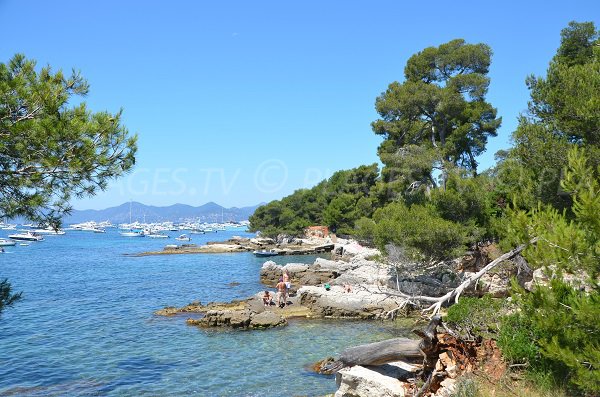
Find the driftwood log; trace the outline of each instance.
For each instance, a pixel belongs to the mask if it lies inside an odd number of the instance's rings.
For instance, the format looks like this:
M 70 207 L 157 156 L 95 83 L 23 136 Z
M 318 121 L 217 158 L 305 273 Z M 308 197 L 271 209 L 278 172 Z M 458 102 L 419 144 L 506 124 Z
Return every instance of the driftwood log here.
M 408 361 L 423 360 L 425 372 L 431 369 L 437 359 L 437 338 L 436 329 L 441 323 L 441 316 L 433 316 L 425 331 L 419 330 L 413 330 L 413 332 L 421 337 L 421 340 L 416 340 L 405 338 L 396 338 L 378 342 L 348 348 L 341 352 L 340 356 L 337 360 L 325 364 L 320 372 L 323 373 L 333 373 L 344 367 L 348 367 L 356 365 L 364 366 L 369 365 L 373 366 L 380 365 L 395 361 Z

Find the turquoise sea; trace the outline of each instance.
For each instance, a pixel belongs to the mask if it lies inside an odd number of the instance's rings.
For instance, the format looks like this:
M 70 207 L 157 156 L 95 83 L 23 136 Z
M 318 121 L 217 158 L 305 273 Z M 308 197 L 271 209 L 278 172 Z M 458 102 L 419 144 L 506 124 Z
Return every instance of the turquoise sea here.
M 181 306 L 196 300 L 203 302 L 224 301 L 247 297 L 265 288 L 259 283 L 259 271 L 264 259 L 256 258 L 251 253 L 132 257 L 123 254 L 161 249 L 179 233 L 171 232 L 171 239 L 122 238 L 114 228 L 103 235 L 69 230 L 65 236 L 48 236 L 45 241 L 25 246 L 6 247 L 6 253 L 0 255 L 0 278 L 8 278 L 15 291 L 23 291 L 23 300 L 0 315 L 0 396 L 317 396 L 335 392 L 335 378 L 313 374 L 306 368 L 313 362 L 336 354 L 346 347 L 393 337 L 405 332 L 387 323 L 325 320 L 293 320 L 287 327 L 262 331 L 239 331 L 205 330 L 185 325 L 186 316 L 166 318 L 153 315 L 154 311 L 165 306 Z M 234 235 L 250 235 L 239 230 L 192 236 L 195 243 L 224 240 Z M 315 257 L 277 257 L 280 262 L 312 262 Z M 0 238 L 9 233 L 0 230 Z

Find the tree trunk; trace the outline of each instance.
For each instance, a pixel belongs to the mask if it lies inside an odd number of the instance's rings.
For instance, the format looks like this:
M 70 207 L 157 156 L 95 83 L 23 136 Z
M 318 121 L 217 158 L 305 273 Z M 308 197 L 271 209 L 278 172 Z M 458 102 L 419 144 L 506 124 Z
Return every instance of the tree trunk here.
M 342 352 L 339 359 L 345 366 L 362 365 L 380 365 L 391 362 L 400 360 L 407 361 L 412 361 L 425 358 L 425 367 L 429 366 L 430 358 L 434 357 L 437 358 L 437 343 L 436 328 L 441 322 L 441 316 L 434 316 L 425 331 L 415 330 L 413 332 L 420 336 L 423 340 L 415 340 L 404 338 L 396 338 L 387 340 L 349 348 Z

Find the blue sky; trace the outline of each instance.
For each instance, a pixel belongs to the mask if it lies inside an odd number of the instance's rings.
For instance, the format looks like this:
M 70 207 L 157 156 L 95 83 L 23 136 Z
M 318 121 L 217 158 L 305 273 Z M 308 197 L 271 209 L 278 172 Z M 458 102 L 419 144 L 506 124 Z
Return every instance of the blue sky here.
M 543 75 L 559 44 L 560 32 L 571 20 L 600 22 L 600 3 L 596 1 L 409 2 L 395 1 L 252 1 L 40 1 L 0 0 L 0 62 L 6 62 L 16 51 L 56 69 L 79 69 L 92 86 L 86 101 L 93 111 L 124 109 L 123 123 L 140 138 L 136 169 L 94 197 L 73 202 L 76 209 L 103 208 L 132 200 L 154 205 L 167 205 L 179 202 L 198 206 L 211 200 L 226 206 L 245 206 L 280 198 L 299 188 L 310 187 L 337 170 L 378 162 L 376 151 L 381 139 L 370 130 L 370 123 L 377 118 L 373 101 L 392 81 L 402 81 L 405 62 L 413 54 L 429 46 L 436 46 L 455 38 L 487 43 L 494 50 L 488 99 L 497 109 L 504 123 L 480 160 L 480 170 L 493 165 L 493 153 L 508 146 L 518 116 L 527 106 L 528 92 L 523 81 L 528 74 Z

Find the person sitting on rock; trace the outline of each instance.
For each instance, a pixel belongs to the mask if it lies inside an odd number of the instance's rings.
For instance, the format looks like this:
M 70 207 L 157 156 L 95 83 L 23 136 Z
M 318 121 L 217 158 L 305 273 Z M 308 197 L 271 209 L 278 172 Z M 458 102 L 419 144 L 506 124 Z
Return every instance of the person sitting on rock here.
M 278 292 L 277 293 L 277 305 L 280 307 L 285 307 L 287 299 L 287 293 L 286 295 L 287 289 L 286 285 L 284 282 L 282 276 L 279 280 L 278 284 L 276 286 Z
M 265 290 L 264 293 L 263 298 L 262 296 L 264 306 L 269 307 L 273 302 L 272 296 L 268 290 Z

